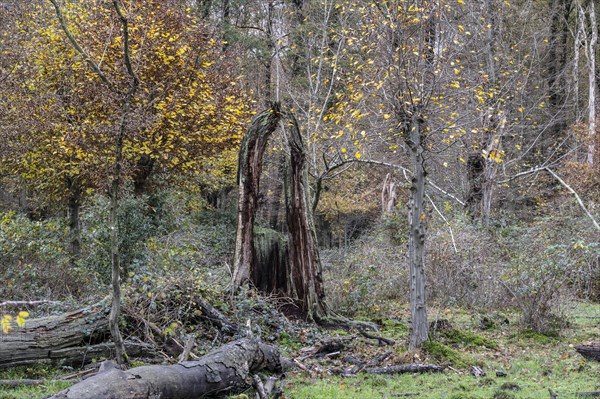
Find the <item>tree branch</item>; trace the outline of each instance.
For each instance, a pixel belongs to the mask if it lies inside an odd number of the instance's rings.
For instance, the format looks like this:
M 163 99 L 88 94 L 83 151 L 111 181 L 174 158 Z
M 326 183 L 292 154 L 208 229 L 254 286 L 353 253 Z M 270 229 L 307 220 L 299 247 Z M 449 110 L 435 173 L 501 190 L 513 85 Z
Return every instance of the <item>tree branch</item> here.
M 554 177 L 562 185 L 570 192 L 574 195 L 579 204 L 582 209 L 591 220 L 596 229 L 600 231 L 600 226 L 593 216 L 588 210 L 579 196 L 575 191 L 550 168 L 546 167 L 547 168 L 543 168 Z
M 48 0 L 53 4 L 58 19 L 62 29 L 65 34 L 74 48 L 84 59 L 92 69 L 100 78 L 107 86 L 112 92 L 119 92 L 102 71 L 99 66 L 95 63 L 87 53 L 79 44 L 69 29 L 63 14 L 57 1 L 58 0 Z

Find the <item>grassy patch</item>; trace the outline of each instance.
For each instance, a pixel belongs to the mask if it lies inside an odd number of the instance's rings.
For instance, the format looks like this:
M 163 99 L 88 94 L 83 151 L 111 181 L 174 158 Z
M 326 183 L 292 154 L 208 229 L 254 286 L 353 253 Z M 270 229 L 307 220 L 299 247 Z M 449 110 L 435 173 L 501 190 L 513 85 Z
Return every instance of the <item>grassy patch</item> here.
M 0 399 L 33 399 L 44 398 L 60 391 L 72 385 L 72 382 L 51 381 L 55 379 L 60 379 L 61 370 L 52 367 L 44 366 L 35 366 L 33 367 L 22 367 L 5 370 L 0 370 L 0 380 L 9 380 L 32 379 L 48 380 L 49 381 L 39 385 L 12 387 L 0 386 Z
M 449 363 L 454 366 L 460 368 L 468 367 L 469 363 L 471 363 L 468 358 L 457 350 L 449 346 L 439 342 L 429 340 L 424 343 L 423 349 L 432 356 L 436 358 L 438 362 L 443 363 Z
M 598 339 L 600 320 L 593 318 L 600 316 L 600 304 L 583 304 L 582 308 L 576 308 L 571 314 L 579 316 L 570 319 L 570 326 L 561 332 L 561 337 L 522 332 L 517 324 L 503 325 L 501 329 L 489 329 L 476 334 L 472 332 L 479 328 L 479 322 L 458 311 L 451 314 L 452 323 L 461 328 L 452 330 L 448 333 L 440 331 L 436 339 L 427 341 L 423 349 L 431 358 L 421 358 L 420 362 L 449 362 L 455 370 L 448 369 L 443 373 L 433 374 L 374 376 L 361 375 L 351 378 L 325 375 L 315 379 L 308 379 L 302 374 L 291 374 L 284 387 L 287 399 L 323 399 L 338 398 L 374 399 L 403 397 L 399 394 L 418 394 L 418 398 L 435 399 L 549 399 L 549 388 L 563 399 L 576 398 L 576 392 L 600 391 L 600 363 L 584 360 L 572 347 L 578 343 Z M 406 336 L 402 323 L 391 321 L 383 323 L 383 335 Z M 478 365 L 487 373 L 487 377 L 475 378 L 467 372 L 468 365 Z M 505 372 L 506 376 L 496 377 L 497 369 Z M 397 351 L 402 351 L 403 347 L 397 347 Z M 396 359 L 404 359 L 400 354 Z
M 445 338 L 446 342 L 452 344 L 459 344 L 468 347 L 485 347 L 491 349 L 498 349 L 498 342 L 492 339 L 487 338 L 469 331 L 466 331 L 454 329 L 447 329 L 442 331 L 438 334 Z

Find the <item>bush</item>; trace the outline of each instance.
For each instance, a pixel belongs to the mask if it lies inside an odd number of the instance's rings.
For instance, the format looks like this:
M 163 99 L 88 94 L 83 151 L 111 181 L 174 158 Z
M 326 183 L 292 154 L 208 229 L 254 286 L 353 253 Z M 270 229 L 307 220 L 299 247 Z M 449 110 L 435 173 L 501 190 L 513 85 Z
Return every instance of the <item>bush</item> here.
M 388 238 L 385 225 L 378 225 L 350 244 L 347 250 L 343 249 L 329 249 L 321 251 L 321 260 L 323 264 L 325 287 L 328 302 L 331 308 L 348 316 L 353 316 L 360 314 L 373 316 L 385 311 L 384 306 L 392 300 L 408 298 L 408 280 L 405 256 L 404 246 L 400 246 Z
M 59 299 L 72 296 L 82 296 L 90 294 L 96 286 L 94 274 L 83 268 L 71 268 L 69 256 L 65 248 L 68 236 L 68 229 L 63 218 L 54 218 L 38 221 L 32 221 L 24 215 L 13 212 L 0 213 L 0 281 L 4 282 L 0 287 L 0 297 L 16 300 L 27 300 L 39 298 L 50 298 Z

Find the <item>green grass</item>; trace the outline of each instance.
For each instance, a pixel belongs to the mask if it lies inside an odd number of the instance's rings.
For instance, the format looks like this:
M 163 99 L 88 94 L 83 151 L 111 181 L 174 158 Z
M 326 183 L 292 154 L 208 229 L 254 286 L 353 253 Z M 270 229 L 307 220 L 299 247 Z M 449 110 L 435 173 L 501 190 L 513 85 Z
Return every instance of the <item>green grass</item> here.
M 320 374 L 315 378 L 308 378 L 305 373 L 297 370 L 289 373 L 284 383 L 285 397 L 289 399 L 376 399 L 402 397 L 397 394 L 418 394 L 419 399 L 549 399 L 548 388 L 557 393 L 560 399 L 577 398 L 575 392 L 600 391 L 600 363 L 587 361 L 574 351 L 573 345 L 592 340 L 600 340 L 600 318 L 600 304 L 582 303 L 570 310 L 570 325 L 555 338 L 524 331 L 515 323 L 483 331 L 478 330 L 479 319 L 462 310 L 447 311 L 446 315 L 454 327 L 449 333 L 440 334 L 428 343 L 427 351 L 420 352 L 416 361 L 423 363 L 447 362 L 454 365 L 442 373 L 427 374 L 379 375 L 360 374 L 350 378 L 330 375 L 327 371 L 331 364 L 322 364 Z M 40 399 L 68 387 L 69 383 L 49 383 L 40 386 L 11 388 L 0 388 L 0 399 Z M 379 334 L 396 340 L 396 345 L 392 349 L 395 353 L 395 363 L 404 362 L 406 350 L 407 324 L 401 321 L 388 320 L 383 322 L 383 327 Z M 46 366 L 4 371 L 0 370 L 0 379 L 39 378 L 58 379 L 63 372 Z M 362 355 L 374 357 L 380 351 L 389 350 L 370 344 L 363 344 L 358 348 L 363 351 Z M 280 343 L 291 345 L 284 352 L 293 353 L 298 345 L 296 338 L 284 334 Z M 487 376 L 478 378 L 471 376 L 468 371 L 469 365 L 478 365 L 487 372 Z M 507 372 L 507 377 L 496 377 L 496 369 Z M 253 399 L 254 393 L 250 390 L 244 394 Z
M 600 391 L 600 363 L 585 360 L 573 349 L 573 345 L 591 340 L 598 340 L 600 332 L 600 319 L 591 318 L 600 316 L 600 304 L 581 303 L 570 311 L 570 326 L 561 332 L 560 336 L 546 336 L 522 330 L 516 323 L 484 331 L 478 331 L 478 321 L 459 310 L 449 317 L 456 328 L 448 332 L 442 332 L 426 345 L 424 356 L 432 356 L 421 360 L 425 362 L 445 361 L 452 364 L 455 369 L 436 374 L 373 376 L 359 375 L 353 378 L 330 376 L 308 380 L 304 374 L 292 374 L 286 385 L 286 397 L 290 399 L 328 399 L 337 398 L 376 399 L 402 397 L 397 394 L 418 394 L 417 398 L 482 399 L 549 399 L 549 388 L 558 394 L 559 399 L 576 398 L 575 392 Z M 468 365 L 480 365 L 487 373 L 486 377 L 476 378 L 469 374 Z M 507 377 L 496 377 L 496 369 L 507 372 Z M 406 349 L 397 345 L 398 352 Z M 389 326 L 385 325 L 383 331 L 389 331 Z
M 66 382 L 52 382 L 53 379 L 60 379 L 61 371 L 55 368 L 46 366 L 38 365 L 40 366 L 22 367 L 6 370 L 0 370 L 0 380 L 8 380 L 31 379 L 47 380 L 50 381 L 40 385 L 13 387 L 0 386 L 0 399 L 31 399 L 44 398 L 60 391 L 72 385 L 74 383 Z

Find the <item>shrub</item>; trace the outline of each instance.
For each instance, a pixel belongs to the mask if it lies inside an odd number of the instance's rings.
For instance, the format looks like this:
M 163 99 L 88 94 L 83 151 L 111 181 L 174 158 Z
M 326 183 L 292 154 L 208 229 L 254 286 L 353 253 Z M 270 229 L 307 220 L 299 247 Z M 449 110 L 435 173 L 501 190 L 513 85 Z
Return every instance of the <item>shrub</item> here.
M 68 231 L 64 218 L 51 218 L 34 222 L 24 215 L 13 212 L 0 213 L 0 281 L 5 282 L 0 287 L 1 297 L 13 299 L 52 298 L 59 299 L 71 296 L 82 296 L 90 294 L 96 286 L 94 274 L 83 268 L 70 266 L 68 254 L 64 247 L 68 237 Z

